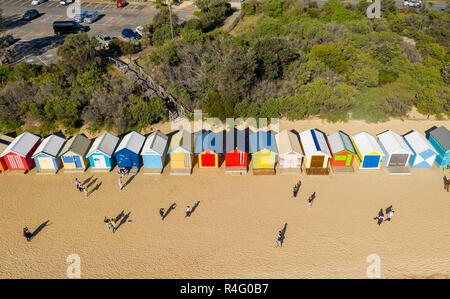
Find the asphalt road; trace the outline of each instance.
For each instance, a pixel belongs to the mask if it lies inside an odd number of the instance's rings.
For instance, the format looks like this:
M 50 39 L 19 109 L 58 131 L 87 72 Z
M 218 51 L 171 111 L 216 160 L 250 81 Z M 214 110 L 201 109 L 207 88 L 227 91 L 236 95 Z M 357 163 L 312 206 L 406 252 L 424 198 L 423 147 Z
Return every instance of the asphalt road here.
M 4 34 L 12 34 L 16 41 L 11 52 L 14 61 L 24 60 L 30 63 L 48 64 L 52 62 L 56 59 L 56 48 L 64 42 L 64 37 L 58 38 L 54 34 L 52 25 L 54 21 L 70 20 L 67 13 L 68 7 L 60 5 L 59 1 L 48 1 L 36 6 L 31 5 L 31 0 L 0 0 L 0 6 L 6 25 Z M 95 36 L 101 33 L 105 33 L 113 37 L 120 37 L 122 29 L 129 28 L 134 30 L 137 26 L 150 23 L 159 10 L 145 4 L 129 4 L 125 7 L 121 8 L 116 8 L 115 3 L 81 2 L 81 9 L 90 11 L 95 10 L 99 11 L 100 18 L 92 24 L 83 24 L 89 27 L 88 35 Z M 25 22 L 21 18 L 26 11 L 33 8 L 37 9 L 40 13 L 39 17 L 29 22 Z M 193 17 L 193 10 L 186 10 L 174 9 L 178 16 L 181 22 L 185 21 Z
M 0 6 L 3 11 L 3 15 L 6 19 L 6 32 L 21 40 L 30 40 L 53 35 L 52 23 L 55 21 L 70 20 L 67 14 L 67 6 L 63 6 L 55 1 L 48 1 L 36 6 L 31 6 L 31 0 L 0 0 Z M 96 35 L 101 32 L 114 36 L 120 36 L 123 29 L 126 28 L 134 29 L 139 25 L 150 23 L 157 12 L 158 11 L 147 5 L 129 4 L 123 8 L 116 8 L 114 3 L 107 3 L 81 2 L 81 9 L 90 11 L 97 10 L 101 17 L 94 23 L 88 25 L 90 29 L 88 35 Z M 33 7 L 39 11 L 40 16 L 30 22 L 25 22 L 21 20 L 22 14 Z M 192 17 L 192 11 L 178 10 L 176 12 L 181 21 L 187 20 Z

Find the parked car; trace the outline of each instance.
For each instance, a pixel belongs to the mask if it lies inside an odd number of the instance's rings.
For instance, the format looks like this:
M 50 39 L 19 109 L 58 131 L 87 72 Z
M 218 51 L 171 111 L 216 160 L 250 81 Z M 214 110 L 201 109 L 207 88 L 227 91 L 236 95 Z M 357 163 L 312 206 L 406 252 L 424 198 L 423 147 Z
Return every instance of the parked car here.
M 95 11 L 92 11 L 86 14 L 86 18 L 85 16 L 84 21 L 86 23 L 92 23 L 96 21 L 99 17 L 100 16 L 98 12 L 99 11 L 93 10 Z
M 27 21 L 31 21 L 33 19 L 37 18 L 39 16 L 39 12 L 35 9 L 31 9 L 27 11 L 26 11 L 22 18 L 23 20 Z
M 70 34 L 75 34 L 79 32 L 80 31 L 87 31 L 88 28 L 79 24 L 74 21 L 57 21 L 53 22 L 53 27 L 55 35 Z
M 103 48 L 108 48 L 110 42 L 113 38 L 112 39 L 109 35 L 102 33 L 101 33 L 97 35 L 97 38 L 99 42 Z
M 135 40 L 140 38 L 140 35 L 132 30 L 127 28 L 122 30 L 122 35 L 123 37 L 128 39 Z
M 405 0 L 403 4 L 404 4 L 404 6 L 412 7 L 416 8 L 420 8 L 421 6 L 421 2 L 423 1 L 419 0 Z
M 70 4 L 74 2 L 74 0 L 62 0 L 58 3 L 60 3 L 60 5 L 66 5 Z
M 124 7 L 128 4 L 127 2 L 122 0 L 118 0 L 116 4 L 116 7 Z
M 81 10 L 80 13 L 76 14 L 73 18 L 73 21 L 78 22 L 76 23 L 80 23 L 83 22 L 88 12 L 87 10 Z
M 31 3 L 31 5 L 38 5 L 47 1 L 48 0 L 33 0 Z
M 136 32 L 142 37 L 143 35 L 144 27 L 142 26 L 137 26 L 136 28 Z

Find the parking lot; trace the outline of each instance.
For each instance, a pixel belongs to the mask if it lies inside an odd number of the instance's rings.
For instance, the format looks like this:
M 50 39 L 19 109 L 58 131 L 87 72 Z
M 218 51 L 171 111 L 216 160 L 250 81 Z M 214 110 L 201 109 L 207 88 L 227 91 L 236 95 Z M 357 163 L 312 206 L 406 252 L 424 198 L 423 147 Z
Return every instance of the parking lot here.
M 67 11 L 69 7 L 60 5 L 59 1 L 48 1 L 36 6 L 31 5 L 31 0 L 0 0 L 0 6 L 3 11 L 3 16 L 6 22 L 6 30 L 4 34 L 12 34 L 18 43 L 25 43 L 32 48 L 35 43 L 38 47 L 44 41 L 50 40 L 51 45 L 54 34 L 52 25 L 54 21 L 59 21 L 70 20 Z M 90 11 L 97 10 L 99 14 L 99 19 L 92 24 L 83 24 L 89 27 L 88 35 L 94 36 L 100 33 L 105 33 L 111 36 L 119 37 L 123 28 L 129 28 L 134 30 L 137 26 L 150 23 L 158 11 L 147 4 L 143 4 L 131 3 L 122 8 L 117 8 L 114 2 L 107 3 L 85 2 L 81 2 L 81 9 Z M 25 12 L 32 8 L 37 9 L 40 14 L 37 18 L 29 22 L 22 21 L 22 17 Z M 192 17 L 193 10 L 173 10 L 182 22 Z M 48 48 L 44 51 L 40 50 L 29 53 L 22 47 L 24 51 L 23 56 L 26 57 L 37 54 L 44 56 L 51 52 L 52 47 L 47 45 Z M 32 61 L 39 62 L 39 57 L 34 57 Z M 57 46 L 58 42 L 54 44 Z

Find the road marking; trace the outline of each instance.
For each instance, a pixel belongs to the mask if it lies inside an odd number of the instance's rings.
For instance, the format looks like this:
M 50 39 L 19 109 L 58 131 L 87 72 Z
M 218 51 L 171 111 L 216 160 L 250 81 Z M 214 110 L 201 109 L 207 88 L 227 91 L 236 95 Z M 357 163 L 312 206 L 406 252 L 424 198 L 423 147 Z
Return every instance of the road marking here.
M 55 19 L 54 21 L 60 21 L 67 20 L 66 17 L 67 16 L 63 16 L 57 15 L 59 16 L 52 16 L 56 18 Z
M 105 5 L 103 9 L 106 9 L 111 5 L 107 4 L 106 3 L 106 7 Z

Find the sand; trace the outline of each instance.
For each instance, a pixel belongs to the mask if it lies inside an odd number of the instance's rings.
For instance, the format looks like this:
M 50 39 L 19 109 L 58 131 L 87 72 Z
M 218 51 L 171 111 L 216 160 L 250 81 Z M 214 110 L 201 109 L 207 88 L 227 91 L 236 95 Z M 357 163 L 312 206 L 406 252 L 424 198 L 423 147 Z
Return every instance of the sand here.
M 44 175 L 36 175 L 34 170 L 26 175 L 0 174 L 0 278 L 65 278 L 69 255 L 78 254 L 81 259 L 81 278 L 365 278 L 369 254 L 378 254 L 381 258 L 381 278 L 424 277 L 450 277 L 450 194 L 443 190 L 443 170 L 412 170 L 411 176 L 389 176 L 385 170 L 358 171 L 352 174 L 333 174 L 329 176 L 284 175 L 268 176 L 234 176 L 224 174 L 224 169 L 208 170 L 195 168 L 192 176 L 172 176 L 165 172 L 160 176 L 137 175 L 123 190 L 119 192 L 116 173 L 95 173 Z M 292 122 L 282 121 L 279 127 L 300 130 L 316 127 L 329 134 L 339 129 L 353 135 L 364 129 L 373 135 L 389 128 L 401 134 L 415 128 L 422 132 L 435 125 L 450 125 L 450 121 L 394 121 L 373 125 L 355 121 L 347 123 L 331 124 L 316 120 Z M 129 217 L 114 234 L 105 227 L 103 218 L 117 216 L 123 210 Z M 396 212 L 392 221 L 379 227 L 373 219 L 380 209 L 393 205 Z M 76 176 L 83 181 L 91 177 L 91 189 L 101 183 L 87 198 L 74 188 L 73 181 Z M 48 219 L 49 223 L 29 244 L 22 236 L 22 227 L 27 226 L 33 231 Z M 286 239 L 282 248 L 276 248 L 276 234 L 287 223 Z M 167 208 L 174 202 L 178 205 L 162 222 L 158 212 L 161 207 Z M 190 218 L 184 218 L 186 204 L 193 206 L 197 201 L 201 202 Z M 303 184 L 296 199 L 292 198 L 291 190 L 299 178 Z M 307 206 L 306 200 L 315 191 L 317 196 L 311 208 Z M 164 124 L 158 128 L 170 133 L 170 125 Z

